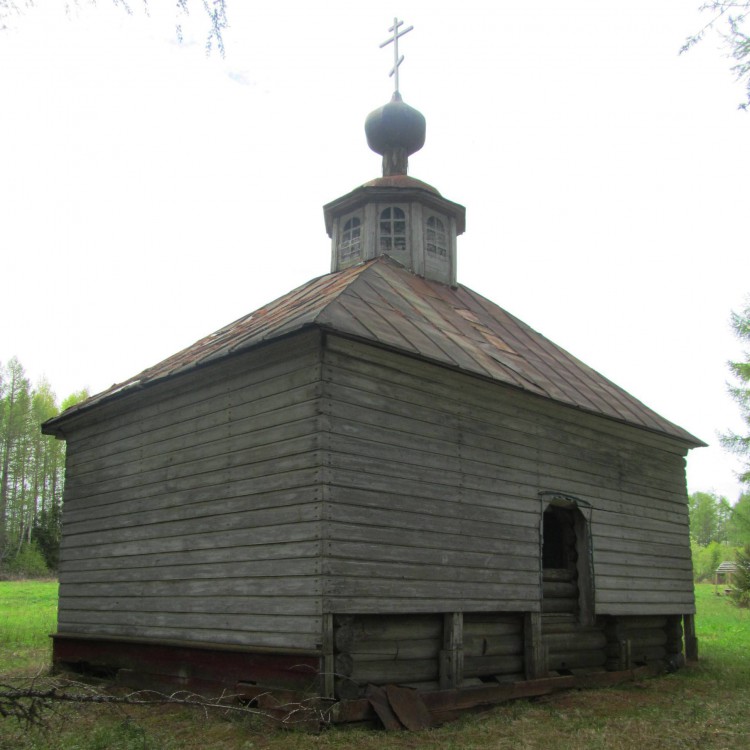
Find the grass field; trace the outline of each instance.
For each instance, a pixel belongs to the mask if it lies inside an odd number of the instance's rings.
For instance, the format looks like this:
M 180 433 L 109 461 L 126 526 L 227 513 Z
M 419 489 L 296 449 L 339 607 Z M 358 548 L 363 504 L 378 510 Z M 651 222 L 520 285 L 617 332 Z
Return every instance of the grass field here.
M 56 630 L 57 600 L 58 585 L 56 581 L 0 581 L 0 675 L 28 672 L 28 670 L 43 670 L 49 663 L 51 651 L 51 640 L 48 635 Z
M 701 656 L 701 663 L 678 673 L 610 689 L 568 692 L 532 701 L 519 701 L 466 717 L 453 724 L 425 732 L 387 734 L 381 731 L 356 728 L 335 728 L 316 735 L 298 731 L 276 731 L 259 718 L 208 715 L 194 709 L 88 706 L 64 706 L 51 718 L 47 732 L 26 731 L 11 719 L 0 720 L 0 747 L 4 750 L 191 750 L 216 748 L 220 750 L 287 750 L 356 748 L 360 750 L 505 750 L 676 750 L 680 749 L 741 750 L 750 746 L 750 611 L 737 609 L 727 598 L 715 595 L 712 585 L 696 586 L 698 607 L 697 626 Z M 0 583 L 0 675 L 12 675 L 13 679 L 0 677 L 0 682 L 18 684 L 19 674 L 34 675 L 49 665 L 48 633 L 53 630 L 57 585 L 50 583 Z

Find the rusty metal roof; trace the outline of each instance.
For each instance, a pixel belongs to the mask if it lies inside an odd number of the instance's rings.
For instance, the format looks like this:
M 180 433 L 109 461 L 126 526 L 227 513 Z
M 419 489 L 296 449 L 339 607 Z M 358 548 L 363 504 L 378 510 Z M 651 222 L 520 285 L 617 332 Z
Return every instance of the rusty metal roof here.
M 44 424 L 52 432 L 58 421 L 115 397 L 208 364 L 309 326 L 315 326 L 364 340 L 515 387 L 567 405 L 684 440 L 696 447 L 704 443 L 651 410 L 638 400 L 492 302 L 464 286 L 451 287 L 416 276 L 385 256 L 340 272 L 316 278 L 263 307 L 239 319 L 143 372 L 94 396 Z

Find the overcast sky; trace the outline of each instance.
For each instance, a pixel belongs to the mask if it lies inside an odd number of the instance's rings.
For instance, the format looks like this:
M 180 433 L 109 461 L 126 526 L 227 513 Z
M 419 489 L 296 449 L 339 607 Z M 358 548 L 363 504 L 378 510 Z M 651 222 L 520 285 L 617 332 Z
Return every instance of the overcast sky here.
M 737 463 L 717 446 L 717 431 L 744 426 L 726 392 L 726 361 L 742 354 L 729 328 L 730 311 L 741 307 L 750 290 L 748 224 L 750 115 L 736 110 L 743 94 L 715 37 L 684 56 L 676 54 L 685 38 L 703 25 L 697 0 L 540 0 L 532 3 L 402 0 L 397 4 L 339 1 L 262 4 L 229 0 L 225 58 L 203 54 L 208 27 L 199 0 L 193 0 L 182 46 L 175 42 L 173 10 L 146 18 L 136 2 L 133 17 L 105 2 L 64 15 L 65 0 L 52 1 L 7 20 L 0 37 L 0 322 L 0 361 L 17 355 L 33 381 L 46 376 L 60 398 L 87 385 L 94 393 L 141 370 L 328 269 L 331 256 L 320 207 L 380 173 L 380 158 L 365 146 L 364 117 L 390 98 L 392 52 L 378 49 L 396 13 L 415 28 L 402 41 L 401 91 L 427 117 L 427 144 L 410 159 L 410 174 L 436 186 L 446 198 L 467 206 L 467 231 L 459 242 L 459 281 L 499 304 L 678 424 L 712 445 L 690 453 L 688 487 L 738 497 Z

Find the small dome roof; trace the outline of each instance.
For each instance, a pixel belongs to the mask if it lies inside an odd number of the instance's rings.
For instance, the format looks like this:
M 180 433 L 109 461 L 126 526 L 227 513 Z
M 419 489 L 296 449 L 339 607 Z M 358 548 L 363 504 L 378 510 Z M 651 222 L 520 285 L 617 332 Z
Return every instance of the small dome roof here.
M 408 156 L 421 149 L 425 142 L 426 130 L 426 121 L 423 115 L 417 110 L 403 102 L 399 93 L 395 92 L 391 101 L 387 104 L 371 112 L 366 119 L 365 126 L 365 131 L 369 147 L 378 154 L 384 155 L 389 151 L 404 149 Z

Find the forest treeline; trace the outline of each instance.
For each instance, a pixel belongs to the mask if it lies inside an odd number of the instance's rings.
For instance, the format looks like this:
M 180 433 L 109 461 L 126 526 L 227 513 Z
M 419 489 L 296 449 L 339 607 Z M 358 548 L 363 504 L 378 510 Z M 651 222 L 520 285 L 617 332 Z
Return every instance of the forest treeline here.
M 695 492 L 689 496 L 690 532 L 694 577 L 697 582 L 713 580 L 716 569 L 722 561 L 734 561 L 737 555 L 745 546 L 750 545 L 750 493 L 743 493 L 735 504 L 731 505 L 727 499 L 713 493 Z
M 50 384 L 42 380 L 32 387 L 20 362 L 14 357 L 4 365 L 0 364 L 0 569 L 39 574 L 57 569 L 65 463 L 65 443 L 41 433 L 40 424 L 89 395 L 85 390 L 70 395 L 59 405 Z

